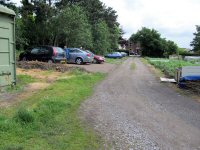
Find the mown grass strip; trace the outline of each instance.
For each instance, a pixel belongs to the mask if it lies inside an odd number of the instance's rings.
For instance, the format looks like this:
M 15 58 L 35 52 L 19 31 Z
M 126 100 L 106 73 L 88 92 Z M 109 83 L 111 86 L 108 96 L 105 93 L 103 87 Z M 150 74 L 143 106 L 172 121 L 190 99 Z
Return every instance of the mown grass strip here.
M 106 58 L 106 63 L 115 64 L 120 64 L 124 62 L 122 61 L 126 61 L 124 60 L 128 59 L 128 57 L 124 57 L 120 59 L 119 58 L 113 59 L 115 58 Z
M 95 83 L 103 79 L 105 75 L 98 73 L 94 74 L 81 72 L 77 72 L 73 73 L 73 77 L 69 79 L 62 79 L 57 81 L 50 86 L 46 89 L 40 91 L 24 101 L 20 104 L 11 108 L 5 108 L 0 110 L 0 149 L 5 150 L 39 150 L 37 149 L 54 150 L 56 149 L 61 150 L 82 150 L 86 149 L 89 150 L 100 149 L 100 141 L 98 137 L 89 129 L 84 127 L 84 125 L 80 123 L 80 121 L 77 116 L 77 111 L 79 107 L 81 102 L 92 93 L 92 90 Z
M 130 68 L 131 70 L 135 70 L 136 68 L 136 64 L 133 62 L 132 61 Z

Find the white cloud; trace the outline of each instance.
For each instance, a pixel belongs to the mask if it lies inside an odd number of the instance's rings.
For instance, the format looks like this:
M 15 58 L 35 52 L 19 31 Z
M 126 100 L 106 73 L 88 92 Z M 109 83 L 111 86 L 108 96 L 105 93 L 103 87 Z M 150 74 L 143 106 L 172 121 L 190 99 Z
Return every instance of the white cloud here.
M 22 0 L 10 0 L 15 3 L 16 3 L 17 6 L 21 6 L 21 2 L 20 1 Z
M 190 43 L 193 38 L 193 34 L 195 31 L 195 25 L 200 25 L 200 16 L 199 18 L 200 10 L 200 0 L 100 0 L 108 6 L 113 7 L 117 12 L 118 16 L 118 21 L 126 32 L 125 37 L 128 38 L 132 35 L 131 34 L 136 32 L 143 27 L 153 28 L 157 30 L 161 33 L 162 37 L 175 41 L 180 47 L 189 47 Z M 20 0 L 11 0 L 19 5 L 20 5 Z
M 113 7 L 117 12 L 119 17 L 118 20 L 122 26 L 126 33 L 124 37 L 129 38 L 131 34 L 135 32 L 143 27 L 153 28 L 159 31 L 163 37 L 166 37 L 167 39 L 174 40 L 179 46 L 184 47 L 188 47 L 193 38 L 193 32 L 195 32 L 195 25 L 200 24 L 200 20 L 199 16 L 200 12 L 200 0 L 100 0 L 108 6 Z

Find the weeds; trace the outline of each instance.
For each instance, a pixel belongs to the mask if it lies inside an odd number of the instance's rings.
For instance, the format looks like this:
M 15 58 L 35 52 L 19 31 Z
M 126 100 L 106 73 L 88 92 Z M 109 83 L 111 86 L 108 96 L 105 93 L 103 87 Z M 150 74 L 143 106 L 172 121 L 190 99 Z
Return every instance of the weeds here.
M 21 109 L 17 110 L 16 115 L 15 113 L 14 119 L 18 122 L 22 124 L 32 123 L 34 120 L 34 118 L 31 112 L 24 108 L 19 108 Z
M 12 150 L 39 150 L 37 149 L 53 150 L 57 149 L 62 150 L 81 150 L 86 149 L 90 150 L 96 149 L 100 149 L 101 141 L 90 129 L 80 122 L 77 116 L 77 111 L 79 107 L 81 102 L 92 93 L 92 89 L 95 83 L 104 78 L 104 74 L 99 73 L 93 74 L 76 70 L 75 72 L 69 73 L 73 76 L 69 79 L 61 79 L 55 82 L 47 88 L 42 90 L 25 100 L 20 104 L 11 108 L 0 110 L 0 149 L 7 150 L 11 149 Z
M 14 86 L 7 86 L 5 89 L 6 92 L 14 92 L 22 90 L 24 86 L 30 83 L 32 83 L 36 81 L 36 79 L 31 77 L 32 76 L 26 75 L 17 75 L 17 84 Z
M 168 76 L 170 77 L 174 77 L 175 72 L 176 68 L 179 68 L 183 66 L 199 66 L 200 64 L 197 64 L 181 60 L 175 60 L 163 59 L 159 58 L 159 59 L 150 58 L 146 58 L 150 64 L 154 65 L 155 67 L 159 69 L 163 72 Z

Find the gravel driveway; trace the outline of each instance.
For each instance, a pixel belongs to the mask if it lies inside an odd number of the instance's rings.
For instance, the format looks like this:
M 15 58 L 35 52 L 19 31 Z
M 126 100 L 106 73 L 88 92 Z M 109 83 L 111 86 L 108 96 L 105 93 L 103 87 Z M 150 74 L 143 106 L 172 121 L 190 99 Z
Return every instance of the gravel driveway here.
M 94 73 L 98 72 L 105 73 L 111 72 L 116 66 L 115 64 L 104 63 L 102 64 L 86 64 L 82 65 L 72 64 L 67 64 L 67 66 L 74 67 L 78 67 L 83 68 L 88 71 L 90 72 L 94 72 Z
M 82 116 L 85 121 L 104 137 L 105 141 L 105 149 L 140 150 L 155 150 L 159 149 L 166 150 L 200 150 L 200 104 L 192 99 L 181 95 L 176 92 L 168 86 L 161 84 L 143 63 L 137 58 L 129 58 L 121 65 L 109 74 L 107 78 L 96 87 L 93 96 L 91 97 L 82 104 L 80 112 L 83 114 Z M 136 66 L 135 70 L 131 70 L 131 64 L 134 62 Z

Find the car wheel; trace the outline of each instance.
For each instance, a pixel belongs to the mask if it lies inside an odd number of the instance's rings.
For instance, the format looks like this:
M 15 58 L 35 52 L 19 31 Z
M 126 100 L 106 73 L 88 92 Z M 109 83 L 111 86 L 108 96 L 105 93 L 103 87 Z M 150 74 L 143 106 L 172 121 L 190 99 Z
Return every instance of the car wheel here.
M 76 64 L 80 65 L 83 64 L 83 60 L 81 58 L 77 58 L 76 60 Z
M 52 60 L 48 60 L 48 64 L 52 64 L 54 62 Z
M 24 56 L 22 59 L 22 61 L 27 61 L 27 58 Z

